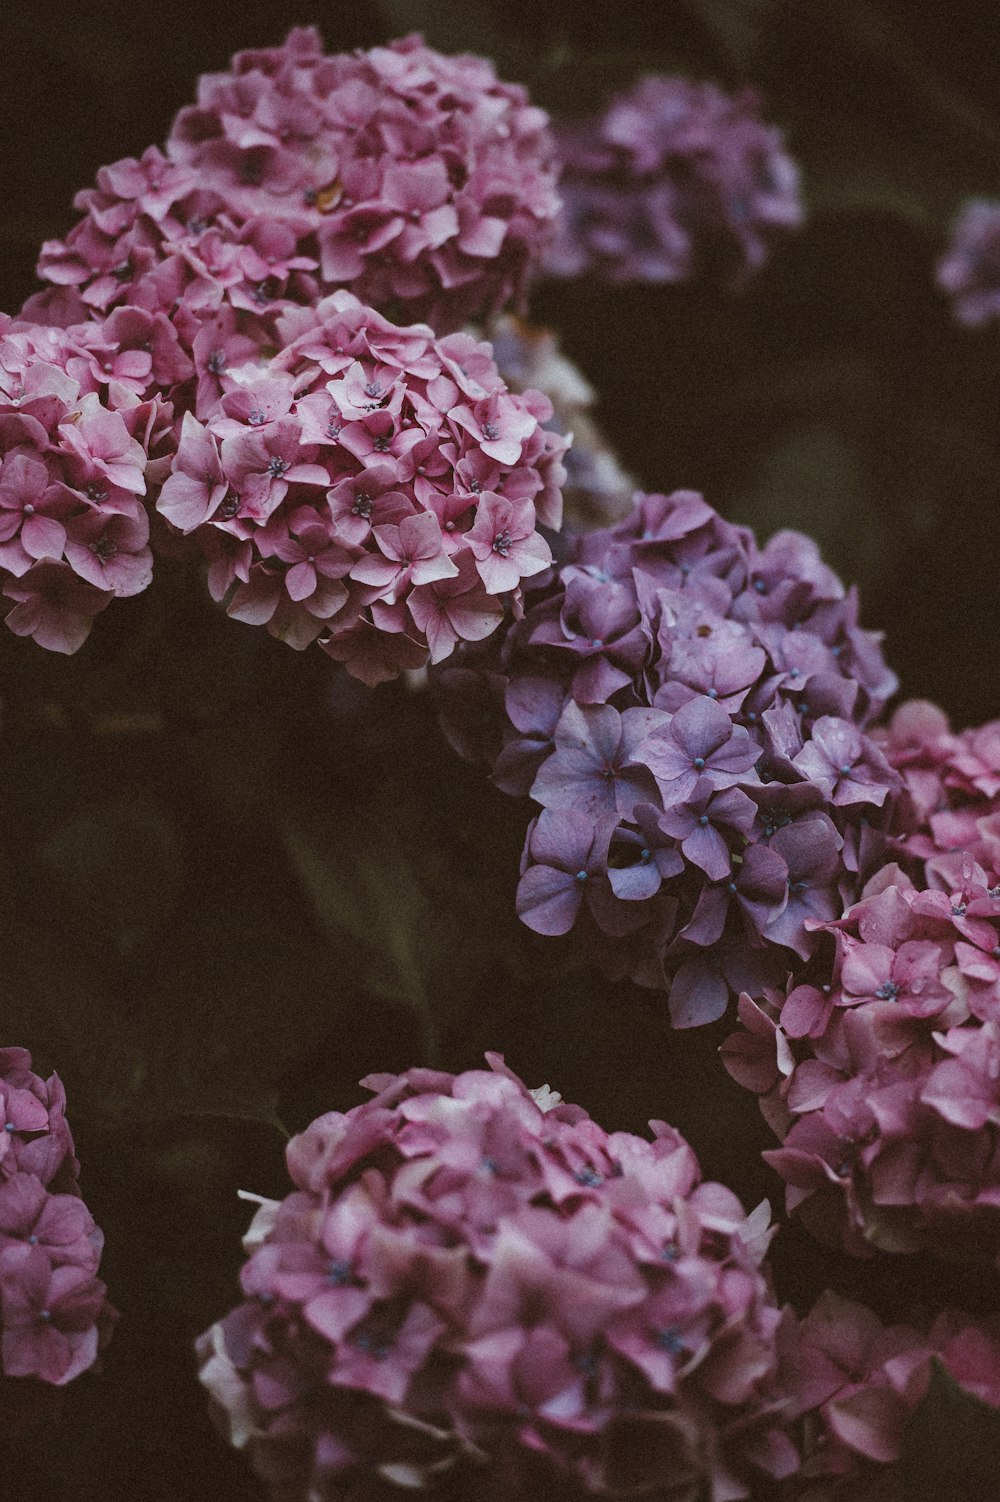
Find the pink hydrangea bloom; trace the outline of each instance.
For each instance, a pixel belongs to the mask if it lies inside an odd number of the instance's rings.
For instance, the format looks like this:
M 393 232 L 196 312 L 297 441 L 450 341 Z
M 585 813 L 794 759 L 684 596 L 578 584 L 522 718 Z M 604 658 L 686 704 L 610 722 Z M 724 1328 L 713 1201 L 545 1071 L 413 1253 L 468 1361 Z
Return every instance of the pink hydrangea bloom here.
M 502 791 L 531 797 L 543 810 L 526 837 L 516 909 L 529 928 L 552 937 L 569 933 L 613 975 L 668 990 L 676 1026 L 715 1021 L 734 992 L 780 981 L 814 952 L 816 921 L 837 918 L 881 860 L 901 780 L 866 729 L 896 685 L 873 635 L 859 628 L 856 602 L 804 536 L 780 532 L 762 549 L 747 530 L 727 523 L 695 492 L 640 496 L 623 522 L 579 537 L 566 564 L 525 589 L 524 612 L 480 649 L 465 643 L 435 676 L 446 732 L 462 756 L 487 763 Z M 481 552 L 502 522 L 491 513 L 478 538 Z
M 900 849 L 918 884 L 949 890 L 961 882 L 963 865 L 971 858 L 984 869 L 988 887 L 1000 884 L 1000 720 L 960 732 L 952 732 L 946 715 L 935 706 L 924 701 L 911 701 L 899 707 L 886 729 L 877 733 L 885 757 L 902 773 L 907 795 L 897 819 Z
M 363 1106 L 322 1116 L 288 1146 L 288 1164 L 295 1188 L 283 1202 L 263 1202 L 251 1228 L 242 1280 L 245 1300 L 199 1340 L 201 1375 L 238 1446 L 245 1446 L 277 1497 L 366 1497 L 368 1484 L 426 1485 L 456 1475 L 478 1496 L 477 1476 L 515 1478 L 526 1461 L 540 1466 L 554 1488 L 566 1480 L 594 1496 L 633 1495 L 666 1502 L 680 1476 L 691 1493 L 746 1497 L 754 1475 L 786 1476 L 799 1460 L 778 1422 L 775 1339 L 779 1316 L 759 1266 L 769 1239 L 766 1205 L 748 1219 L 733 1195 L 719 1184 L 702 1183 L 694 1153 L 672 1128 L 653 1122 L 653 1141 L 604 1130 L 547 1088 L 531 1092 L 492 1054 L 489 1069 L 454 1076 L 424 1069 L 366 1080 L 375 1097 Z
M 505 601 L 519 604 L 522 581 L 546 569 L 552 556 L 537 524 L 558 525 L 565 439 L 541 427 L 552 408 L 539 393 L 507 394 L 488 347 L 463 333 L 436 339 L 426 324 L 400 328 L 342 291 L 279 322 L 282 349 L 263 370 L 252 363 L 218 370 L 218 386 L 196 416 L 185 413 L 177 454 L 155 505 L 170 526 L 200 542 L 210 562 L 209 588 L 237 619 L 262 626 L 299 649 L 316 640 L 369 684 L 395 675 L 400 669 L 447 656 L 459 641 L 478 641 L 501 623 Z
M 122 329 L 105 334 L 99 321 L 55 329 L 15 319 L 0 335 L 0 583 L 9 629 L 57 652 L 72 653 L 86 640 L 94 618 L 116 597 L 130 597 L 147 588 L 152 572 L 148 516 L 143 502 L 149 484 L 163 469 L 164 443 L 169 451 L 172 410 L 158 383 L 158 374 L 167 379 L 172 368 L 166 355 L 159 373 L 146 349 L 139 363 L 130 365 L 117 341 L 125 336 Z M 157 348 L 157 331 L 146 327 L 152 348 Z
M 926 1395 L 935 1357 L 959 1386 L 984 1403 L 1000 1409 L 1000 1320 L 995 1316 L 977 1320 L 951 1308 L 916 1324 L 885 1326 L 871 1310 L 827 1290 L 801 1321 L 786 1309 L 778 1339 L 783 1379 L 790 1401 L 787 1415 L 804 1451 L 803 1466 L 785 1485 L 780 1495 L 789 1502 L 907 1502 L 899 1462 L 906 1421 Z
M 21 1048 L 0 1049 L 0 1437 L 6 1432 L 10 1386 L 24 1379 L 60 1387 L 93 1365 L 110 1336 L 115 1316 L 97 1274 L 104 1240 L 79 1195 L 79 1168 L 65 1116 L 65 1094 L 57 1075 L 45 1081 L 32 1072 L 30 1055 Z
M 347 287 L 368 303 L 431 323 L 443 333 L 473 316 L 491 314 L 522 293 L 529 270 L 549 240 L 557 212 L 555 148 L 544 112 L 530 104 L 524 88 L 499 82 L 490 62 L 468 55 L 445 57 L 413 36 L 364 52 L 325 56 L 317 30 L 299 27 L 280 47 L 235 55 L 229 72 L 202 76 L 196 103 L 179 111 L 166 146 L 103 168 L 76 201 L 84 216 L 66 238 L 43 246 L 39 273 L 55 288 L 71 290 L 82 307 L 103 313 L 125 302 L 156 317 L 168 314 L 188 355 L 203 325 L 228 310 L 237 316 L 232 333 L 248 333 L 259 342 L 272 330 L 274 316 L 292 303 L 310 304 L 337 287 Z M 200 377 L 227 353 L 220 341 L 199 362 Z
M 544 264 L 547 274 L 564 277 L 589 275 L 614 283 L 682 281 L 719 259 L 740 278 L 757 270 L 766 260 L 773 241 L 803 221 L 796 166 L 784 149 L 781 132 L 760 120 L 758 99 L 751 90 L 732 97 L 710 84 L 700 84 L 678 77 L 650 76 L 614 97 L 602 115 L 559 127 L 558 138 L 564 165 L 560 185 L 564 203 L 557 239 Z
M 916 890 L 894 866 L 873 878 L 868 894 L 841 919 L 820 926 L 829 937 L 807 981 L 740 1001 L 741 1032 L 722 1049 L 730 1074 L 762 1096 L 762 1108 L 783 1146 L 764 1155 L 787 1182 L 787 1203 L 817 1235 L 861 1256 L 876 1248 L 906 1253 L 924 1249 L 962 1258 L 1000 1258 L 1000 1159 L 996 1129 L 1000 1122 L 1000 887 L 987 885 L 983 869 L 967 857 L 961 883 L 952 890 Z

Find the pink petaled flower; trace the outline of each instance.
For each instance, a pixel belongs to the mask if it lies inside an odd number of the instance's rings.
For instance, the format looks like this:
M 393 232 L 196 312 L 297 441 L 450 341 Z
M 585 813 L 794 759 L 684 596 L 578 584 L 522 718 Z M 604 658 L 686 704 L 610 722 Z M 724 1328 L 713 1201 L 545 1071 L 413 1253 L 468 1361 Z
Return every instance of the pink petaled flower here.
M 134 595 L 147 587 L 151 577 L 148 518 L 139 499 L 147 490 L 147 479 L 164 472 L 164 449 L 171 449 L 172 408 L 156 394 L 150 353 L 141 350 L 141 363 L 98 380 L 87 363 L 107 335 L 98 322 L 67 327 L 36 325 L 19 318 L 0 332 L 0 590 L 15 606 L 6 613 L 7 626 L 17 635 L 29 635 L 50 650 L 73 653 L 88 635 L 93 619 L 116 595 Z M 154 344 L 157 332 L 147 314 L 135 313 Z M 112 339 L 103 348 L 117 360 L 122 355 Z
M 739 1016 L 754 1038 L 734 1034 L 722 1052 L 732 1075 L 762 1096 L 762 1109 L 783 1143 L 764 1156 L 787 1182 L 787 1203 L 820 1238 L 861 1256 L 878 1247 L 903 1253 L 930 1249 L 943 1256 L 1000 1260 L 1000 1153 L 995 1142 L 1000 1110 L 1000 892 L 985 888 L 982 870 L 967 858 L 966 881 L 952 893 L 915 890 L 894 867 L 842 919 L 815 925 L 833 938 L 814 977 L 818 984 L 771 991 L 756 1009 L 747 997 Z
M 770 1238 L 766 1204 L 750 1217 L 722 1185 L 701 1183 L 695 1155 L 681 1137 L 662 1122 L 652 1122 L 653 1140 L 605 1131 L 547 1087 L 530 1092 L 496 1054 L 487 1056 L 491 1069 L 454 1075 L 424 1068 L 365 1080 L 375 1098 L 347 1112 L 322 1116 L 287 1147 L 294 1188 L 283 1202 L 262 1202 L 245 1241 L 244 1300 L 198 1341 L 202 1380 L 231 1433 L 277 1496 L 324 1501 L 379 1493 L 380 1482 L 415 1488 L 444 1485 L 449 1496 L 486 1495 L 532 1471 L 544 1495 L 638 1495 L 663 1497 L 663 1458 L 670 1456 L 670 1487 L 681 1476 L 688 1494 L 748 1496 L 756 1479 L 793 1476 L 800 1458 L 781 1427 L 790 1380 L 779 1372 L 780 1317 L 760 1265 Z
M 479 640 L 502 621 L 506 598 L 516 610 L 520 581 L 550 562 L 549 548 L 537 531 L 539 507 L 558 492 L 567 440 L 543 430 L 538 413 L 548 409 L 539 394 L 507 395 L 485 344 L 455 337 L 445 346 L 427 326 L 398 327 L 341 291 L 316 307 L 281 318 L 280 333 L 288 338 L 265 372 L 250 365 L 230 371 L 221 349 L 215 374 L 221 395 L 204 422 L 185 412 L 173 465 L 156 501 L 158 512 L 180 531 L 193 535 L 210 561 L 209 589 L 235 619 L 262 626 L 299 649 L 314 640 L 366 682 L 382 681 L 432 658 L 439 661 L 461 640 Z M 506 462 L 487 457 L 462 421 L 463 393 L 460 381 L 495 392 L 510 427 L 522 433 Z M 475 459 L 489 465 L 489 479 L 504 495 L 466 491 L 462 481 Z M 383 639 L 384 663 L 373 660 Z
M 535 532 L 535 511 L 530 502 L 513 503 L 497 495 L 485 493 L 477 507 L 475 524 L 465 537 L 475 559 L 478 572 L 488 592 L 498 594 L 517 588 L 521 579 L 540 573 L 551 563 L 551 552 L 545 540 Z
M 913 1324 L 884 1325 L 871 1310 L 827 1290 L 802 1320 L 786 1308 L 778 1336 L 787 1420 L 801 1440 L 803 1468 L 789 1483 L 787 1497 L 809 1502 L 906 1502 L 905 1478 L 896 1463 L 904 1450 L 905 1427 L 928 1392 L 933 1359 L 939 1362 L 955 1384 L 991 1407 L 1000 1408 L 1000 1324 L 995 1316 L 980 1320 L 948 1308 L 932 1322 L 922 1317 Z
M 201 78 L 196 103 L 179 111 L 166 147 L 100 170 L 95 187 L 76 197 L 83 216 L 65 239 L 44 245 L 39 273 L 56 286 L 79 287 L 83 305 L 103 311 L 122 304 L 168 313 L 188 356 L 204 317 L 214 317 L 223 305 L 242 314 L 245 333 L 272 337 L 280 314 L 343 286 L 377 306 L 401 305 L 406 323 L 425 317 L 443 332 L 522 297 L 531 271 L 551 237 L 558 210 L 556 152 L 544 113 L 529 104 L 524 89 L 498 81 L 489 62 L 469 56 L 445 57 L 414 36 L 365 52 L 324 56 L 316 31 L 306 53 L 294 33 L 262 64 L 260 55 L 239 54 L 230 72 Z M 172 307 L 158 286 L 164 269 L 178 291 Z
M 147 545 L 149 537 L 149 520 L 145 511 L 138 507 L 133 515 L 95 511 L 77 517 L 68 523 L 65 556 L 74 572 L 98 588 L 121 598 L 141 593 L 150 583 L 152 575 L 152 553 Z
M 8 579 L 3 586 L 3 594 L 16 603 L 6 616 L 6 626 L 18 636 L 31 636 L 40 646 L 69 655 L 78 649 L 89 634 L 94 616 L 106 608 L 113 597 L 78 576 L 67 564 L 46 561 L 36 564 L 21 577 Z
M 57 1076 L 46 1082 L 32 1072 L 30 1055 L 22 1049 L 0 1049 L 0 1377 L 6 1400 L 11 1382 L 26 1378 L 61 1387 L 92 1365 L 110 1336 L 116 1313 L 106 1301 L 105 1287 L 96 1277 L 104 1241 L 79 1195 L 78 1166 L 64 1112 L 65 1098 Z M 6 1432 L 5 1415 L 0 1415 L 0 1434 Z

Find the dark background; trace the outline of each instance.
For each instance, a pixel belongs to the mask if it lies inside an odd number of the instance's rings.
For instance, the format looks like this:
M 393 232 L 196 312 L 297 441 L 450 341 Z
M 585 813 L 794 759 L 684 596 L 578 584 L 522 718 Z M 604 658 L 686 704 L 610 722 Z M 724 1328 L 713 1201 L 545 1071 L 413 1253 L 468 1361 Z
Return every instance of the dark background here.
M 103 1273 L 124 1316 L 100 1376 L 73 1384 L 60 1427 L 0 1453 L 0 1489 L 30 1474 L 32 1502 L 225 1502 L 259 1496 L 244 1464 L 211 1433 L 190 1355 L 191 1338 L 233 1303 L 245 1211 L 236 1188 L 283 1194 L 282 1137 L 322 1110 L 354 1104 L 361 1074 L 435 1058 L 451 1069 L 474 1066 L 485 1047 L 501 1048 L 532 1085 L 546 1080 L 613 1128 L 664 1115 L 691 1137 L 709 1176 L 723 1178 L 751 1205 L 778 1184 L 756 1159 L 767 1130 L 714 1056 L 727 1027 L 670 1035 L 661 998 L 573 972 L 565 945 L 535 939 L 512 917 L 517 858 L 528 814 L 455 761 L 437 734 L 427 698 L 396 684 L 368 695 L 317 653 L 298 654 L 213 610 L 199 581 L 162 564 L 152 591 L 102 614 L 82 652 L 65 661 L 0 631 L 3 793 L 0 803 L 0 1033 L 66 1079 L 88 1201 L 108 1237 Z M 1000 335 L 957 326 L 933 279 L 954 210 L 968 194 L 1000 195 L 1000 14 L 992 0 L 913 5 L 912 0 L 691 0 L 667 4 L 413 3 L 107 3 L 73 9 L 25 0 L 0 8 L 0 306 L 13 312 L 31 290 L 39 243 L 70 228 L 72 195 L 102 164 L 162 141 L 199 72 L 224 67 L 234 49 L 279 42 L 291 24 L 316 21 L 332 49 L 366 46 L 419 27 L 442 50 L 483 50 L 554 111 L 586 109 L 646 70 L 679 71 L 734 87 L 752 80 L 801 164 L 810 220 L 738 298 L 710 285 L 614 292 L 541 285 L 532 304 L 601 393 L 601 420 L 630 470 L 651 488 L 699 487 L 729 516 L 767 532 L 790 524 L 814 534 L 843 575 L 861 586 L 866 624 L 881 627 L 907 694 L 937 698 L 961 726 L 997 716 Z M 939 1268 L 889 1259 L 864 1273 L 786 1232 L 774 1251 L 780 1294 L 808 1304 L 826 1282 L 897 1314 L 942 1293 Z M 971 1280 L 950 1280 L 948 1298 L 969 1305 L 990 1298 Z

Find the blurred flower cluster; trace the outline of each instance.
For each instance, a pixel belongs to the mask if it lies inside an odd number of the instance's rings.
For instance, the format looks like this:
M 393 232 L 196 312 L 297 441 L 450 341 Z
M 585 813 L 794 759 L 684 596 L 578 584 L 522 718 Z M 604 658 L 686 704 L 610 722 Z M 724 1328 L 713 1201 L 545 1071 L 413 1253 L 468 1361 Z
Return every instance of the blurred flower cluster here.
M 612 283 L 667 283 L 683 280 L 718 262 L 739 279 L 757 271 L 766 259 L 773 241 L 803 222 L 797 167 L 785 150 L 780 130 L 762 123 L 757 96 L 750 89 L 732 97 L 712 84 L 698 84 L 681 77 L 649 76 L 614 97 L 601 115 L 558 125 L 563 206 L 557 239 L 543 262 L 546 274 L 559 277 L 591 276 Z

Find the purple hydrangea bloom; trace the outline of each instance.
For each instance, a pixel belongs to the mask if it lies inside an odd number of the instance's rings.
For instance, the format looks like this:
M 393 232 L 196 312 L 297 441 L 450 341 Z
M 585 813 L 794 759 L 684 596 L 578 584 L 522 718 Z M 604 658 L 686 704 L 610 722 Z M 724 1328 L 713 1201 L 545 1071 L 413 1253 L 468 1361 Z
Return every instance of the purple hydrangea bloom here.
M 564 277 L 592 276 L 614 283 L 683 281 L 721 256 L 740 278 L 757 270 L 766 259 L 774 239 L 803 221 L 796 166 L 784 150 L 781 133 L 761 121 L 757 96 L 751 90 L 732 97 L 710 84 L 698 84 L 682 78 L 650 76 L 614 97 L 602 115 L 560 126 L 558 136 L 564 166 L 560 184 L 564 202 L 558 237 L 543 266 L 548 275 Z
M 901 778 L 867 730 L 895 685 L 873 636 L 857 626 L 857 600 L 822 562 L 813 542 L 782 532 L 761 549 L 747 530 L 726 523 L 696 494 L 639 497 L 630 516 L 614 527 L 579 537 L 568 564 L 526 589 L 523 616 L 483 647 L 460 649 L 454 664 L 436 673 L 446 732 L 462 754 L 488 762 L 501 789 L 531 796 L 545 811 L 526 845 L 517 909 L 532 928 L 557 934 L 573 926 L 610 974 L 668 988 L 674 1023 L 687 1027 L 720 1016 L 732 992 L 779 982 L 814 953 L 817 925 L 840 915 L 880 860 L 894 815 Z M 536 861 L 568 882 L 580 851 L 589 845 L 581 819 L 595 829 L 611 818 L 619 821 L 600 842 L 608 860 L 589 902 L 569 887 L 554 908 L 536 900 L 541 886 L 560 882 L 534 873 Z M 546 812 L 546 853 L 535 852 Z
M 96 1278 L 104 1240 L 79 1195 L 79 1168 L 65 1116 L 65 1094 L 57 1075 L 45 1081 L 32 1071 L 30 1054 L 20 1048 L 0 1049 L 0 1437 L 7 1433 L 8 1397 L 22 1379 L 59 1388 L 93 1365 L 111 1333 L 116 1314 L 106 1300 L 105 1286 Z
M 760 1265 L 770 1237 L 766 1204 L 750 1218 L 722 1185 L 702 1183 L 694 1153 L 671 1127 L 654 1121 L 652 1141 L 603 1129 L 546 1087 L 529 1092 L 496 1055 L 487 1055 L 491 1068 L 455 1076 L 425 1069 L 370 1078 L 374 1099 L 345 1113 L 323 1115 L 289 1145 L 288 1164 L 295 1188 L 283 1202 L 263 1202 L 247 1236 L 242 1303 L 199 1340 L 200 1374 L 236 1445 L 246 1448 L 276 1498 L 381 1497 L 380 1487 L 455 1484 L 455 1495 L 494 1495 L 493 1486 L 516 1486 L 528 1467 L 549 1495 L 640 1496 L 666 1502 L 680 1476 L 692 1494 L 748 1495 L 754 1476 L 785 1477 L 797 1470 L 798 1454 L 782 1430 L 776 1339 L 780 1318 Z
M 937 269 L 938 285 L 952 297 L 955 316 L 966 325 L 979 326 L 1000 317 L 1000 202 L 975 198 L 964 206 L 952 229 L 949 246 Z

